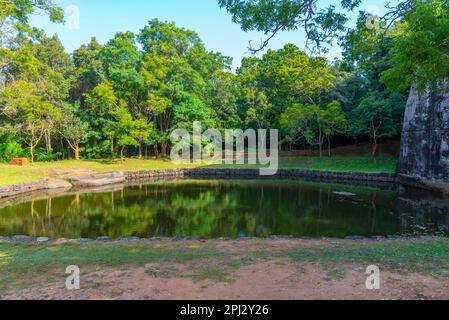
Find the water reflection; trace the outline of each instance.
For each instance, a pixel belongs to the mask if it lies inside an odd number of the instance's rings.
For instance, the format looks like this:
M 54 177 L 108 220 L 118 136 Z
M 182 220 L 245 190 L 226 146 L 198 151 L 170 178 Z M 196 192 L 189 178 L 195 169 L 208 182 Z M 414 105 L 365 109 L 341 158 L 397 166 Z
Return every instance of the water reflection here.
M 431 230 L 432 234 L 445 236 L 449 235 L 449 198 L 446 196 L 419 190 L 400 187 L 398 199 L 398 210 L 401 223 L 401 229 L 410 234 L 419 234 L 426 233 Z
M 189 181 L 155 182 L 125 187 L 121 186 L 101 190 L 75 191 L 57 195 L 41 195 L 31 199 L 16 199 L 16 204 L 4 203 L 0 211 L 0 235 L 5 236 L 20 234 L 40 236 L 75 238 L 86 237 L 93 238 L 106 235 L 110 237 L 131 236 L 147 237 L 160 236 L 172 237 L 179 236 L 233 237 L 246 236 L 292 235 L 298 237 L 344 237 L 350 235 L 361 235 L 366 236 L 404 234 L 449 234 L 449 201 L 427 195 L 423 196 L 407 190 L 386 189 L 344 185 L 311 183 L 285 180 L 269 181 L 230 180 L 226 181 L 207 180 Z

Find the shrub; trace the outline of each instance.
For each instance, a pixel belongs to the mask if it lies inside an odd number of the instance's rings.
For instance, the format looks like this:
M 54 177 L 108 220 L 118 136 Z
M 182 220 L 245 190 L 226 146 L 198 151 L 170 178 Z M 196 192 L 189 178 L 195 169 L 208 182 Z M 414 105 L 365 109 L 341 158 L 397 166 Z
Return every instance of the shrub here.
M 40 162 L 49 162 L 58 160 L 62 155 L 62 154 L 63 153 L 59 152 L 54 153 L 53 151 L 47 152 L 49 153 L 46 152 L 42 149 L 38 149 L 35 154 L 35 161 Z
M 0 144 L 0 161 L 4 162 L 8 162 L 10 161 L 14 158 L 26 157 L 26 152 L 18 142 L 9 140 L 4 143 Z

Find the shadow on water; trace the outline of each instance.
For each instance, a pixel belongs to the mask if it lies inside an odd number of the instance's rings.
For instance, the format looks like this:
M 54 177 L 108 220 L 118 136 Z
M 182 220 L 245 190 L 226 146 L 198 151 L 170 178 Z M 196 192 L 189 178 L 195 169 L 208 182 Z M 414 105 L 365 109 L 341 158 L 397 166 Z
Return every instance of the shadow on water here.
M 352 235 L 375 236 L 422 234 L 449 235 L 449 200 L 432 194 L 391 186 L 374 186 L 311 182 L 290 180 L 222 180 L 205 179 L 144 182 L 126 186 L 120 185 L 100 189 L 76 190 L 53 194 L 43 193 L 2 200 L 0 204 L 0 236 L 24 235 L 73 238 L 107 236 L 114 238 L 125 236 L 151 237 L 156 236 L 172 237 L 201 236 L 213 238 L 224 237 L 287 235 L 298 237 L 343 237 Z
M 447 196 L 427 191 L 414 189 L 411 188 L 399 187 L 397 205 L 401 226 L 401 230 L 409 234 L 425 234 L 429 232 L 435 235 L 448 236 L 449 234 L 449 199 Z

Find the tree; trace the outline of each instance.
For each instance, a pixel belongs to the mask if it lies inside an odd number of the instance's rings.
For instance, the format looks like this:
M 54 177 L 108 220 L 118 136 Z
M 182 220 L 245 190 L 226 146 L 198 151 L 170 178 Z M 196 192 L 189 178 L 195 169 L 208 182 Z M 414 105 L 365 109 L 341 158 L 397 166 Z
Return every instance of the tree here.
M 371 92 L 359 105 L 354 111 L 353 121 L 350 125 L 350 134 L 355 137 L 367 135 L 372 143 L 372 156 L 376 157 L 378 142 L 380 139 L 389 138 L 396 136 L 400 133 L 402 127 L 401 124 L 403 117 L 403 113 L 404 109 L 400 103 L 401 97 L 397 94 L 387 99 L 383 97 L 377 92 Z
M 32 46 L 33 55 L 38 61 L 38 69 L 40 82 L 45 83 L 45 90 L 42 91 L 44 99 L 52 104 L 52 106 L 62 110 L 69 97 L 69 93 L 73 83 L 73 71 L 74 71 L 70 57 L 65 51 L 57 36 L 49 38 L 42 34 L 37 43 Z M 55 123 L 51 123 L 44 134 L 47 153 L 49 153 L 53 150 L 52 145 L 52 133 Z
M 72 112 L 68 110 L 63 113 L 59 122 L 59 127 L 58 131 L 64 138 L 67 142 L 69 146 L 74 152 L 75 160 L 80 160 L 80 144 L 86 140 L 88 136 L 88 123 L 83 121 L 79 118 Z
M 104 129 L 105 134 L 109 136 L 114 137 L 117 142 L 117 144 L 120 148 L 120 156 L 122 161 L 124 161 L 124 151 L 127 146 L 132 146 L 137 147 L 141 141 L 147 140 L 149 136 L 149 129 L 145 121 L 139 120 L 133 120 L 131 115 L 124 101 L 121 101 L 119 108 L 111 112 L 113 120 L 108 120 Z
M 286 44 L 283 48 L 276 50 L 270 50 L 259 59 L 254 57 L 242 60 L 242 65 L 237 71 L 240 90 L 239 103 L 239 112 L 249 123 L 253 122 L 260 126 L 273 127 L 278 125 L 280 115 L 290 106 L 297 103 L 305 105 L 320 104 L 324 93 L 332 87 L 333 78 L 326 60 L 321 57 L 311 58 L 296 46 L 292 44 Z
M 328 145 L 328 152 L 330 157 L 330 138 L 334 135 L 339 133 L 344 134 L 347 128 L 347 122 L 346 117 L 340 105 L 336 100 L 321 107 L 316 105 L 309 105 L 295 104 L 287 109 L 281 116 L 280 120 L 280 124 L 286 134 L 286 141 L 293 142 L 297 142 L 303 140 L 312 146 L 318 145 L 321 158 L 323 155 L 323 145 L 326 138 Z
M 138 144 L 138 155 L 139 159 L 142 159 L 143 155 L 142 154 L 142 146 L 143 144 L 148 142 L 148 140 L 153 133 L 153 125 L 152 123 L 148 124 L 144 118 L 140 118 L 136 120 L 135 120 L 133 124 L 133 128 L 131 134 L 132 137 L 134 137 Z
M 34 151 L 44 135 L 45 131 L 49 128 L 52 123 L 57 120 L 60 115 L 60 111 L 49 102 L 43 99 L 43 91 L 46 88 L 42 84 L 40 89 L 35 83 L 19 80 L 11 83 L 0 93 L 0 105 L 4 115 L 13 120 L 14 123 L 19 123 L 23 131 L 24 137 L 24 141 L 30 149 L 30 159 L 33 164 L 34 160 Z
M 71 89 L 71 100 L 74 101 L 80 100 L 81 109 L 86 108 L 86 94 L 90 94 L 93 89 L 106 80 L 106 78 L 103 64 L 98 58 L 102 47 L 95 38 L 92 38 L 88 45 L 83 45 L 73 52 L 73 62 L 75 69 L 75 76 L 76 80 Z
M 316 119 L 316 115 L 318 114 L 319 108 L 314 105 L 310 105 L 306 106 L 299 103 L 296 103 L 285 110 L 280 117 L 280 125 L 285 135 L 285 141 L 296 143 L 302 140 L 313 145 L 312 140 L 315 135 L 312 131 L 313 123 Z
M 157 20 L 153 20 L 139 33 L 138 38 L 143 48 L 143 59 L 141 65 L 141 73 L 144 77 L 147 90 L 147 99 L 146 118 L 153 120 L 155 130 L 160 131 L 159 136 L 161 143 L 161 155 L 165 157 L 168 153 L 170 130 L 176 126 L 176 115 L 183 114 L 194 120 L 191 116 L 197 114 L 200 118 L 195 120 L 206 120 L 212 116 L 210 111 L 211 103 L 217 105 L 216 97 L 212 97 L 208 91 L 208 83 L 212 83 L 216 80 L 218 73 L 229 66 L 230 59 L 219 54 L 207 52 L 201 40 L 195 32 L 178 27 L 173 23 L 162 22 Z M 195 110 L 191 107 L 186 106 L 186 100 L 191 101 L 201 109 Z M 227 106 L 227 111 L 233 107 Z
M 345 30 L 345 24 L 348 19 L 344 14 L 337 12 L 334 5 L 330 5 L 325 9 L 317 10 L 317 6 L 318 0 L 218 0 L 220 7 L 225 8 L 232 16 L 233 22 L 240 24 L 243 31 L 248 31 L 253 30 L 262 31 L 268 38 L 261 42 L 257 47 L 253 47 L 250 41 L 249 49 L 253 52 L 258 52 L 265 48 L 273 37 L 279 32 L 296 30 L 299 26 L 303 27 L 307 37 L 307 44 L 312 46 L 312 48 L 317 50 L 322 47 L 322 43 L 330 44 L 332 40 L 336 38 L 338 33 Z M 342 8 L 352 10 L 362 1 L 358 0 L 343 0 L 341 3 Z
M 236 76 L 230 72 L 220 70 L 213 73 L 207 81 L 205 102 L 206 106 L 210 107 L 212 113 L 211 117 L 215 119 L 217 128 L 222 129 L 237 128 L 241 127 L 241 120 L 238 115 L 237 104 L 238 93 Z
M 331 156 L 331 143 L 330 141 L 331 137 L 337 134 L 346 134 L 348 126 L 348 124 L 346 116 L 342 109 L 341 104 L 337 101 L 332 101 L 324 106 L 320 111 L 319 119 L 320 125 L 327 140 L 328 150 L 328 155 Z
M 0 45 L 5 37 L 13 34 L 17 31 L 24 33 L 32 34 L 37 32 L 37 30 L 30 27 L 29 23 L 29 16 L 38 13 L 43 13 L 49 16 L 50 20 L 53 22 L 63 22 L 64 18 L 64 14 L 62 8 L 56 5 L 50 0 L 2 0 L 0 8 Z
M 112 84 L 108 81 L 106 81 L 101 83 L 97 86 L 89 93 L 84 94 L 86 107 L 86 112 L 88 116 L 91 129 L 89 135 L 90 143 L 97 144 L 105 138 L 109 139 L 109 146 L 111 154 L 114 154 L 114 136 L 110 135 L 104 137 L 105 131 L 103 130 L 106 125 L 108 120 L 110 120 L 114 110 L 118 108 L 119 101 L 114 92 Z
M 282 88 L 287 91 L 289 99 L 299 100 L 305 103 L 317 104 L 321 95 L 332 86 L 333 76 L 329 71 L 329 67 L 327 61 L 324 57 L 310 57 L 293 45 L 287 44 L 284 48 L 278 51 L 278 54 L 285 55 L 281 59 L 281 64 L 276 71 L 279 82 Z
M 382 79 L 390 88 L 398 90 L 407 90 L 411 85 L 416 85 L 418 90 L 422 91 L 430 84 L 433 89 L 445 78 L 449 76 L 449 5 L 447 0 L 410 0 L 410 9 L 403 13 L 401 21 L 395 24 L 392 31 L 393 47 L 389 54 L 392 64 L 389 70 L 384 71 L 382 75 Z
M 133 114 L 137 114 L 145 108 L 146 96 L 145 80 L 143 76 L 139 71 L 142 54 L 139 50 L 136 43 L 136 35 L 130 32 L 119 32 L 99 51 L 98 58 L 102 63 L 106 78 L 113 86 L 117 98 L 125 100 Z

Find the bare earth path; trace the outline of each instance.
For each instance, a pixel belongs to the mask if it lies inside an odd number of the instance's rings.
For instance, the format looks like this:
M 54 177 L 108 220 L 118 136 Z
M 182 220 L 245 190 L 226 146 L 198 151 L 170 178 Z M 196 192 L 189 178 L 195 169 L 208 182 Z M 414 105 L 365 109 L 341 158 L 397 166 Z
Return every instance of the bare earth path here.
M 109 266 L 93 262 L 81 266 L 81 290 L 69 291 L 65 288 L 65 278 L 64 269 L 52 267 L 47 275 L 36 275 L 30 277 L 27 285 L 18 285 L 7 290 L 0 298 L 5 299 L 141 299 L 145 300 L 172 299 L 190 299 L 194 300 L 209 299 L 252 299 L 256 300 L 277 299 L 363 299 L 449 299 L 449 279 L 447 275 L 431 270 L 427 273 L 398 270 L 381 263 L 381 283 L 380 290 L 367 290 L 365 284 L 367 277 L 365 273 L 368 261 L 349 262 L 338 259 L 292 259 L 296 254 L 334 245 L 340 246 L 354 245 L 350 242 L 296 241 L 251 241 L 247 242 L 230 241 L 226 242 L 199 243 L 201 242 L 145 244 L 146 247 L 167 250 L 196 250 L 211 249 L 230 255 L 225 257 L 207 257 L 182 261 L 160 261 L 152 259 L 146 263 Z M 234 260 L 233 255 L 240 258 Z M 130 251 L 136 248 L 132 245 Z

